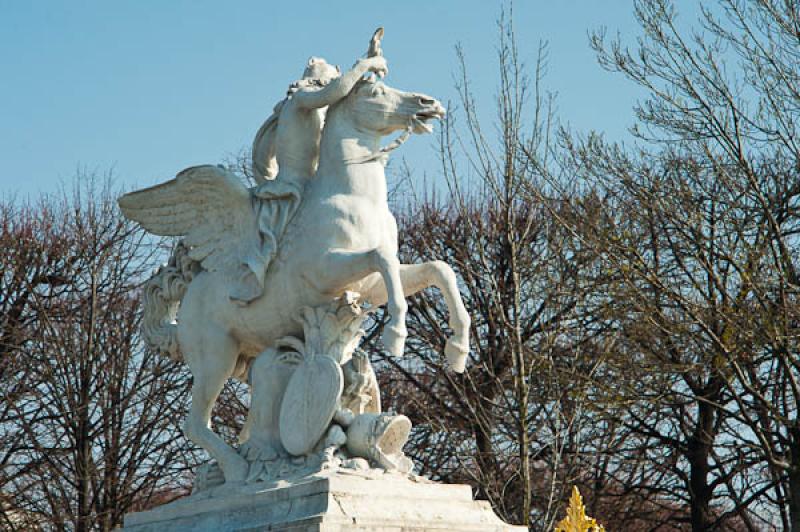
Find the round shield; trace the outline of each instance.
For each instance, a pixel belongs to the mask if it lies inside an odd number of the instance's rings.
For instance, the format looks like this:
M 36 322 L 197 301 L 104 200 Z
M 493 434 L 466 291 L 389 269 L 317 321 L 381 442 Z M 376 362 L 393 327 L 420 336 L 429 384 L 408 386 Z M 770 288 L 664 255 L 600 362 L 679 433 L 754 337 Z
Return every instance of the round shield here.
M 311 451 L 327 430 L 336 410 L 343 388 L 343 375 L 340 366 L 329 356 L 313 356 L 306 359 L 294 372 L 288 383 L 281 406 L 279 424 L 281 442 L 288 452 L 296 456 L 305 455 Z

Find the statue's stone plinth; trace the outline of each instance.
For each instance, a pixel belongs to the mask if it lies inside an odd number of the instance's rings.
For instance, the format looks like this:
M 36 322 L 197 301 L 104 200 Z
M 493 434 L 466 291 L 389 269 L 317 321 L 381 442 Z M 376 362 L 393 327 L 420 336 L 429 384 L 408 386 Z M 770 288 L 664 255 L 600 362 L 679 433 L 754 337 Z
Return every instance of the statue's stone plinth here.
M 496 515 L 487 501 L 472 501 L 470 486 L 464 485 L 449 485 L 411 480 L 401 476 L 385 475 L 375 478 L 343 474 L 335 474 L 328 476 L 317 476 L 293 484 L 281 483 L 264 486 L 250 485 L 222 492 L 197 494 L 148 511 L 125 515 L 125 531 L 143 531 L 166 532 L 182 530 L 205 531 L 263 530 L 280 531 L 342 531 L 346 530 L 373 531 L 524 531 L 524 527 L 506 525 Z

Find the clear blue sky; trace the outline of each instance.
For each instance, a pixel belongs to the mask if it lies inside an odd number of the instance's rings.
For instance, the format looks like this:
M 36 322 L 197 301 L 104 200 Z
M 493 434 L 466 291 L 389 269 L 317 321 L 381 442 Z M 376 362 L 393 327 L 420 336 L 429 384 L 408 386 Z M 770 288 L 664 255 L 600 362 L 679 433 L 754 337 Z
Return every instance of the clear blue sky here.
M 299 76 L 308 57 L 314 54 L 347 68 L 363 53 L 373 29 L 381 24 L 387 28 L 383 46 L 390 68 L 389 85 L 428 93 L 444 101 L 456 98 L 452 80 L 456 67 L 454 44 L 463 43 L 476 90 L 490 118 L 497 77 L 495 56 L 496 24 L 502 3 L 482 0 L 320 1 L 307 0 L 285 1 L 42 1 L 0 0 L 0 181 L 2 193 L 36 194 L 72 177 L 79 166 L 103 172 L 113 167 L 119 182 L 128 188 L 148 185 L 173 177 L 182 167 L 220 161 L 250 144 L 253 135 L 291 81 Z M 610 138 L 622 139 L 633 118 L 631 107 L 640 93 L 624 79 L 601 70 L 588 46 L 587 31 L 602 26 L 632 41 L 638 33 L 630 0 L 599 1 L 581 0 L 517 0 L 513 9 L 522 57 L 533 63 L 538 40 L 550 41 L 550 66 L 546 86 L 558 94 L 559 117 L 577 130 L 599 129 Z M 434 136 L 414 137 L 401 150 L 416 172 L 435 179 Z

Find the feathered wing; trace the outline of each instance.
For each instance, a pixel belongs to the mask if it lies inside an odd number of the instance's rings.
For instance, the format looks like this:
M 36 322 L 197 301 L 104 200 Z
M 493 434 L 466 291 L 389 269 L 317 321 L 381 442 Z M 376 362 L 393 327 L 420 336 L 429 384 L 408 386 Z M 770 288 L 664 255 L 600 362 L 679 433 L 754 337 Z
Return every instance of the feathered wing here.
M 235 272 L 242 265 L 247 265 L 261 281 L 265 272 L 268 260 L 260 251 L 260 239 L 250 191 L 229 171 L 213 165 L 204 165 L 185 169 L 173 179 L 165 183 L 126 194 L 119 199 L 119 204 L 126 217 L 141 224 L 148 232 L 163 236 L 184 236 L 184 242 L 190 248 L 189 257 L 199 261 L 205 270 Z

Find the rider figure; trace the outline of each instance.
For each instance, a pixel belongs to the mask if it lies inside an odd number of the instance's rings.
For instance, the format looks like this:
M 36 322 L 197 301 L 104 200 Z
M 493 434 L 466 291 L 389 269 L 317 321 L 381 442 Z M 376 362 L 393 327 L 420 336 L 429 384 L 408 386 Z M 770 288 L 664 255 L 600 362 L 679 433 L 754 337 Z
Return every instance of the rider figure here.
M 253 194 L 262 201 L 257 202 L 259 232 L 262 236 L 263 268 L 242 264 L 242 274 L 230 297 L 244 305 L 263 294 L 263 281 L 267 266 L 277 251 L 278 242 L 299 204 L 303 188 L 315 173 L 317 167 L 322 130 L 327 107 L 346 97 L 358 81 L 369 71 L 384 77 L 388 71 L 386 61 L 381 55 L 358 60 L 352 68 L 342 75 L 338 67 L 329 64 L 322 58 L 310 57 L 302 79 L 291 85 L 285 99 L 276 105 L 272 114 L 259 129 L 253 143 L 252 169 L 257 185 Z
M 280 183 L 295 183 L 302 188 L 315 172 L 319 156 L 319 147 L 325 112 L 328 106 L 344 98 L 368 71 L 383 76 L 387 73 L 386 60 L 381 56 L 359 59 L 351 69 L 342 76 L 338 67 L 329 64 L 322 58 L 310 57 L 302 79 L 291 85 L 286 98 L 276 105 L 273 114 L 260 128 L 253 143 L 253 172 L 260 189 L 269 190 L 268 183 L 280 173 Z

